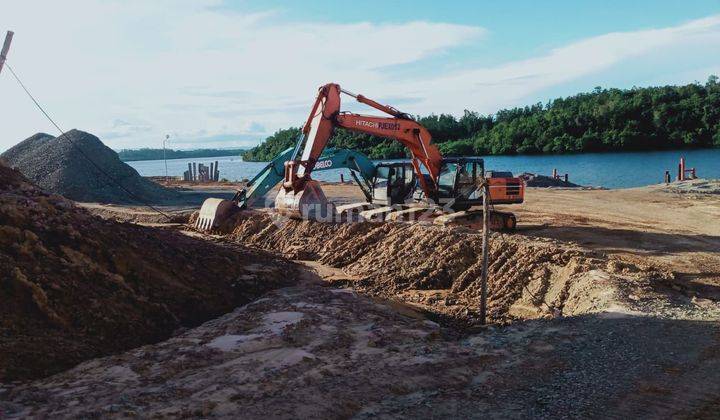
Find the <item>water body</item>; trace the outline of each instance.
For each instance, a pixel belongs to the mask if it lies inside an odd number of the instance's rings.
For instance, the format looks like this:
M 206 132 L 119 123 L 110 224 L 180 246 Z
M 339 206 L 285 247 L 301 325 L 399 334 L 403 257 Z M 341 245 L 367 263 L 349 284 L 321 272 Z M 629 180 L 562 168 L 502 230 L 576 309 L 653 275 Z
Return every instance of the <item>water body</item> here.
M 677 171 L 677 166 L 681 155 L 686 158 L 688 168 L 695 167 L 700 178 L 720 178 L 720 149 L 703 149 L 698 150 L 615 153 L 594 153 L 567 155 L 501 156 L 487 156 L 485 160 L 487 169 L 511 171 L 515 174 L 526 172 L 549 175 L 555 167 L 560 174 L 568 173 L 570 181 L 583 185 L 613 188 L 628 188 L 662 183 L 664 171 L 669 170 L 674 178 Z M 167 161 L 168 172 L 169 176 L 180 176 L 187 168 L 188 161 L 207 164 L 218 160 L 221 178 L 232 180 L 250 179 L 267 164 L 258 162 L 245 162 L 239 157 L 218 157 L 213 158 L 178 159 Z M 148 161 L 126 162 L 144 176 L 165 176 L 165 165 L 162 160 Z M 313 178 L 325 181 L 339 181 L 341 172 L 345 174 L 345 179 L 350 180 L 347 170 L 333 170 L 313 172 Z

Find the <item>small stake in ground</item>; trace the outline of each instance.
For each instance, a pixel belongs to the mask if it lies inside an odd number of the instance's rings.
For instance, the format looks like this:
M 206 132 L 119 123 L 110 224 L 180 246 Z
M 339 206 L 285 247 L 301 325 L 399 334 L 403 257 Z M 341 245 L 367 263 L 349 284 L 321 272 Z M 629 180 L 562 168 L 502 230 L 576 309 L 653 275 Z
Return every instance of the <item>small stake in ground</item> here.
M 482 249 L 482 263 L 481 286 L 480 319 L 481 325 L 485 325 L 486 323 L 487 288 L 488 270 L 489 238 L 489 199 L 490 197 L 488 180 L 483 179 L 482 189 L 483 207 L 483 226 Z
M 9 51 L 10 46 L 14 33 L 11 31 L 7 31 L 7 32 L 3 46 L 1 51 L 0 52 L 0 73 L 2 70 L 5 62 Z

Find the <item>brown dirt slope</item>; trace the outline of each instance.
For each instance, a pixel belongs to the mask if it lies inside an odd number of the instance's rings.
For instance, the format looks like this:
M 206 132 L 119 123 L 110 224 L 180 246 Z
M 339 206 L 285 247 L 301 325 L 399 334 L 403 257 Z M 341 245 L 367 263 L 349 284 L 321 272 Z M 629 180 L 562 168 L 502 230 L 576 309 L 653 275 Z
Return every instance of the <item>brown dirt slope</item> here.
M 250 301 L 276 286 L 289 284 L 295 266 L 262 252 L 232 249 L 189 237 L 179 233 L 107 221 L 91 215 L 60 196 L 47 194 L 27 181 L 19 172 L 0 164 L 0 306 L 0 381 L 35 378 L 61 371 L 84 360 L 168 338 L 178 327 L 193 326 Z

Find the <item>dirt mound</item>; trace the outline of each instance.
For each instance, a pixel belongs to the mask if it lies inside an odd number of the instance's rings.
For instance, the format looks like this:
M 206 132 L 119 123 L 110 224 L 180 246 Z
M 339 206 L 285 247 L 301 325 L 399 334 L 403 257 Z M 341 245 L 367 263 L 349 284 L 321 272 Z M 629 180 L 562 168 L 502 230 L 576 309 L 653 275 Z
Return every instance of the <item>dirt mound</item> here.
M 240 215 L 232 234 L 236 241 L 284 253 L 297 259 L 311 260 L 342 269 L 348 278 L 335 281 L 373 294 L 398 297 L 404 300 L 429 307 L 432 311 L 456 318 L 472 321 L 476 314 L 479 300 L 481 265 L 481 237 L 478 232 L 460 228 L 406 223 L 373 223 L 335 224 L 290 220 L 279 226 L 271 222 L 271 216 L 264 213 L 245 212 Z M 516 235 L 493 234 L 490 252 L 489 283 L 489 316 L 496 321 L 564 314 L 571 315 L 602 310 L 612 306 L 623 299 L 621 291 L 624 287 L 648 287 L 649 279 L 670 275 L 648 267 L 631 266 L 562 242 Z
M 170 201 L 179 197 L 177 193 L 143 178 L 131 167 L 120 160 L 116 152 L 104 145 L 97 137 L 79 130 L 72 130 L 57 138 L 43 133 L 39 133 L 23 141 L 0 156 L 10 166 L 17 169 L 33 182 L 45 190 L 77 201 L 115 203 L 135 203 L 139 200 L 154 203 Z M 84 157 L 89 156 L 105 173 L 99 170 Z
M 256 298 L 267 290 L 289 283 L 295 266 L 260 251 L 224 247 L 179 233 L 111 222 L 91 215 L 60 196 L 47 194 L 27 181 L 19 172 L 0 164 L 0 306 L 0 381 L 33 378 L 55 373 L 84 360 L 167 338 L 178 328 L 196 325 Z
M 556 187 L 577 188 L 582 186 L 571 182 L 567 182 L 563 180 L 547 176 L 530 173 L 526 172 L 518 176 L 524 180 L 527 187 Z
M 665 192 L 693 195 L 720 195 L 720 180 L 714 179 L 700 179 L 681 181 L 677 181 L 667 184 L 660 184 L 659 189 Z

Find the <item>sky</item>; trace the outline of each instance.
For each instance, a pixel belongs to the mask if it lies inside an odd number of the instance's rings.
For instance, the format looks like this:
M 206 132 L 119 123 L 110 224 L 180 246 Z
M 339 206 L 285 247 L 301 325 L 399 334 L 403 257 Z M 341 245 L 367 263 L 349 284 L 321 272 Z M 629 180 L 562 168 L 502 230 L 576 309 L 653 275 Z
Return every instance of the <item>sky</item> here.
M 176 149 L 250 147 L 280 129 L 304 124 L 319 86 L 331 82 L 414 115 L 448 113 L 459 116 L 467 109 L 490 115 L 499 109 L 532 104 L 591 90 L 596 86 L 621 88 L 703 82 L 712 74 L 720 75 L 720 0 L 549 1 L 511 0 L 406 1 L 244 0 L 3 0 L 0 4 L 0 33 L 10 29 L 16 32 L 7 61 L 62 129 L 78 128 L 93 133 L 113 149 L 161 147 L 166 134 L 170 136 L 168 146 Z M 0 152 L 37 132 L 58 133 L 31 102 L 6 68 L 0 74 Z M 345 96 L 342 108 L 354 112 L 367 112 L 364 107 Z

